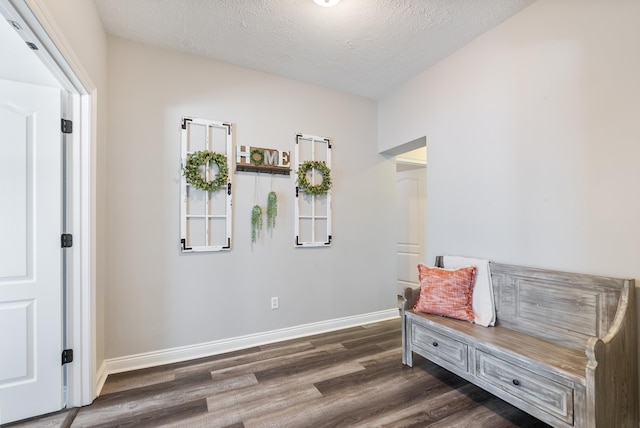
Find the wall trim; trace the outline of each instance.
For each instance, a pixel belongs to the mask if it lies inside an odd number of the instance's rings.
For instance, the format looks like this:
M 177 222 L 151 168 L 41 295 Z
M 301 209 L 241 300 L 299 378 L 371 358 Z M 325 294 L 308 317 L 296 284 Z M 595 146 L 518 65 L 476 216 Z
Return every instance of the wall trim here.
M 106 365 L 105 361 L 103 361 L 98 369 L 96 373 L 96 391 L 98 391 L 98 396 L 101 391 L 107 379 L 108 374 L 106 370 Z
M 419 159 L 407 158 L 399 156 L 397 157 L 396 158 L 396 163 L 402 164 L 409 165 L 421 166 L 426 167 L 427 163 L 426 158 L 425 160 Z
M 319 322 L 259 333 L 225 339 L 204 343 L 114 358 L 105 360 L 98 372 L 97 390 L 99 395 L 108 375 L 118 373 L 216 355 L 247 348 L 327 332 L 398 318 L 399 310 L 395 308 L 387 310 Z

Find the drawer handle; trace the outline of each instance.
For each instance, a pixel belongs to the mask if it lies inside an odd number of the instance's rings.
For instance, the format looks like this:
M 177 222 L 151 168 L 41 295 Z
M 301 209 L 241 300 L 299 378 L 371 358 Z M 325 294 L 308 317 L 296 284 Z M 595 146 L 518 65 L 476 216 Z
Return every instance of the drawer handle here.
M 514 385 L 518 386 L 520 385 L 520 381 L 517 379 L 513 379 L 513 381 L 512 381 Z
M 438 345 L 438 342 L 435 341 L 431 344 L 435 347 L 439 346 Z

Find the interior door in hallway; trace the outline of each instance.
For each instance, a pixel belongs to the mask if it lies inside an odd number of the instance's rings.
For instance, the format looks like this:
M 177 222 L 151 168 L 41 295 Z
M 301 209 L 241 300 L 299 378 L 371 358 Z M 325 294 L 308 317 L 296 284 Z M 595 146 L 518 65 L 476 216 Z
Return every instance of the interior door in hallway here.
M 0 235 L 4 239 L 0 249 L 0 424 L 58 410 L 63 407 L 63 385 L 61 360 L 62 344 L 61 195 L 62 177 L 60 115 L 61 94 L 59 89 L 0 80 Z
M 398 270 L 397 291 L 400 296 L 405 287 L 419 287 L 417 264 L 424 261 L 425 245 L 426 195 L 426 166 L 417 166 L 412 168 L 404 168 L 396 174 L 396 200 L 398 228 L 397 245 L 397 266 Z

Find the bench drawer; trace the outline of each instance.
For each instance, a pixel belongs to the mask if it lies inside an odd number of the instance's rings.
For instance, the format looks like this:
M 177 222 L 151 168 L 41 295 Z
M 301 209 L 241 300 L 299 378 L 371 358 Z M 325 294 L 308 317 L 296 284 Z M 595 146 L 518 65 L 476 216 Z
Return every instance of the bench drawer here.
M 545 377 L 481 351 L 476 350 L 476 374 L 477 378 L 493 385 L 569 424 L 573 424 L 573 389 L 553 381 Z
M 467 355 L 468 349 L 467 345 L 446 335 L 436 332 L 421 325 L 412 323 L 412 345 L 419 348 L 429 356 L 442 360 L 466 371 L 468 371 Z

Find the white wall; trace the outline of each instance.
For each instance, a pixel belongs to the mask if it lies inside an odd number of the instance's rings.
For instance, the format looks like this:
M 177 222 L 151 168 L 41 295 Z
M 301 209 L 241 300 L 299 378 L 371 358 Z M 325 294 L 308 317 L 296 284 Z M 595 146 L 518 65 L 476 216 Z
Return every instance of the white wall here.
M 637 163 L 640 156 L 640 52 L 638 48 L 640 5 L 638 1 L 572 0 L 540 0 L 412 80 L 379 104 L 379 151 L 387 150 L 426 134 L 429 161 L 427 195 L 429 208 L 427 222 L 428 263 L 438 254 L 457 254 L 484 257 L 501 262 L 620 277 L 640 278 L 640 224 L 637 219 L 640 208 L 640 170 Z
M 640 51 L 637 44 L 640 39 L 640 2 L 628 0 L 540 0 L 417 77 L 379 104 L 379 150 L 384 151 L 426 134 L 429 163 L 427 169 L 427 263 L 440 254 L 456 254 L 482 257 L 501 262 L 640 280 L 640 201 L 638 160 L 640 156 Z
M 157 49 L 109 37 L 109 110 L 107 170 L 107 227 L 106 358 L 113 358 L 211 341 L 395 308 L 395 273 L 393 211 L 395 162 L 376 153 L 377 105 L 373 101 L 270 75 L 174 52 Z M 276 232 L 250 247 L 250 211 L 254 203 L 254 174 L 241 173 L 234 176 L 234 207 L 233 250 L 227 253 L 179 254 L 180 116 L 188 116 L 234 123 L 235 144 L 293 151 L 296 132 L 325 136 L 333 139 L 333 244 L 331 248 L 295 249 L 293 245 L 294 177 L 275 176 L 274 185 L 280 201 Z M 270 177 L 260 176 L 261 193 L 265 199 L 270 187 Z M 279 296 L 281 308 L 273 312 L 270 308 L 270 296 Z

